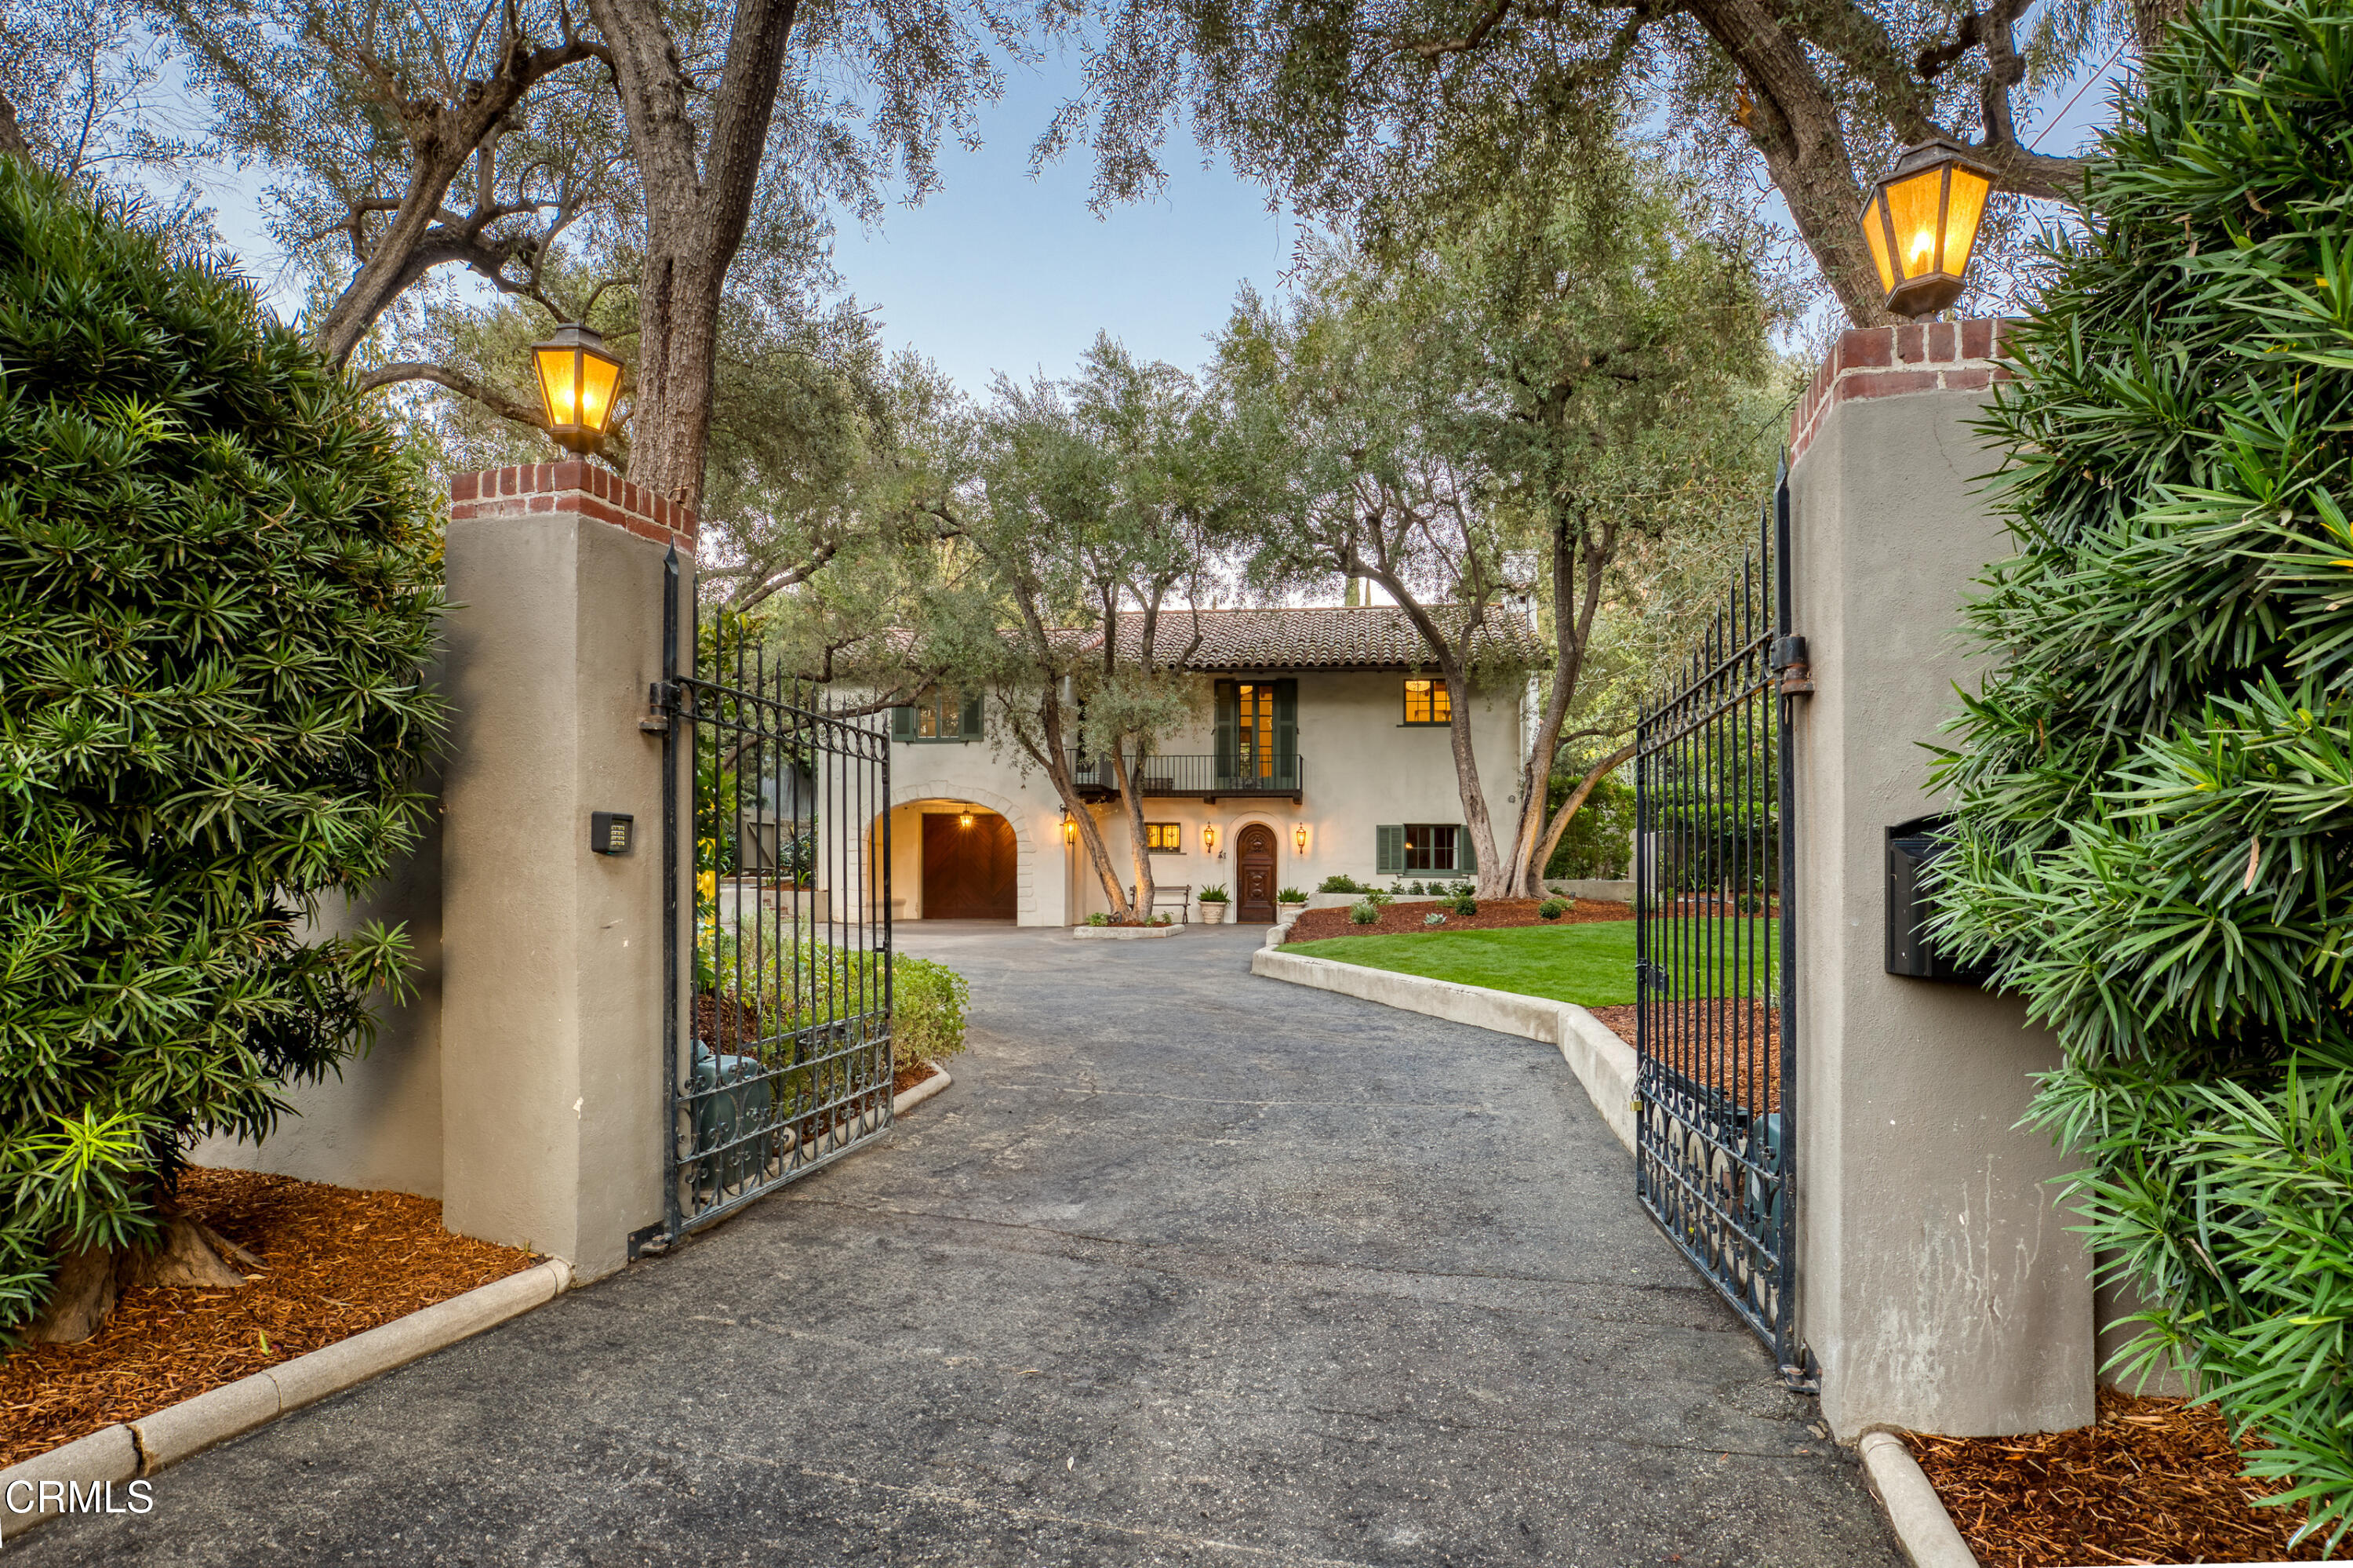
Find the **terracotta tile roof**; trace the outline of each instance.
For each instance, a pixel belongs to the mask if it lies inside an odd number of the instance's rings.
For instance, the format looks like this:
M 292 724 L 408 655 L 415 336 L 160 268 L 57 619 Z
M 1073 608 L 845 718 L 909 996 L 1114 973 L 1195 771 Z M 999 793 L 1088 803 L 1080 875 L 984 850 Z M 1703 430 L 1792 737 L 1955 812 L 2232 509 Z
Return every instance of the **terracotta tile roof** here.
M 1198 625 L 1200 641 L 1185 663 L 1198 672 L 1314 670 L 1401 670 L 1428 667 L 1432 663 L 1424 641 L 1401 608 L 1385 606 L 1285 608 L 1163 612 L 1155 639 L 1164 657 L 1176 658 L 1191 643 Z M 1544 662 L 1545 653 L 1526 617 L 1490 606 L 1485 628 L 1476 641 L 1477 656 L 1518 664 Z M 1141 637 L 1141 616 L 1129 611 L 1119 618 L 1123 653 L 1133 653 Z M 1459 606 L 1433 606 L 1432 616 L 1449 630 L 1460 625 L 1463 610 Z

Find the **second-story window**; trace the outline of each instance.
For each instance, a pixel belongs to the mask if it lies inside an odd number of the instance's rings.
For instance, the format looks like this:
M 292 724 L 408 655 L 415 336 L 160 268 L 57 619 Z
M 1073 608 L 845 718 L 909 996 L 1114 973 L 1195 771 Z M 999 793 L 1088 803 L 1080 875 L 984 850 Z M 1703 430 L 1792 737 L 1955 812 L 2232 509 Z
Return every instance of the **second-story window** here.
M 971 741 L 982 738 L 983 722 L 981 698 L 946 691 L 935 690 L 923 694 L 915 703 L 892 709 L 892 738 L 901 742 L 950 742 Z
M 1451 692 L 1443 680 L 1409 678 L 1404 682 L 1404 725 L 1445 725 L 1451 723 Z

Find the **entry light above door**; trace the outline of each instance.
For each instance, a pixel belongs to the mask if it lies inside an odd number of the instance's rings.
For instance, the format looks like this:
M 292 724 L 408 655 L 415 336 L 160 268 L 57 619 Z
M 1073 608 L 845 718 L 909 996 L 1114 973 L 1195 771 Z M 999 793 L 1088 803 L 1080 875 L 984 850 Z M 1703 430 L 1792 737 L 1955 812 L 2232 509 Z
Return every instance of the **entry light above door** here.
M 969 810 L 964 810 L 958 814 L 958 825 L 960 829 L 967 830 L 973 827 L 975 820 L 973 813 Z

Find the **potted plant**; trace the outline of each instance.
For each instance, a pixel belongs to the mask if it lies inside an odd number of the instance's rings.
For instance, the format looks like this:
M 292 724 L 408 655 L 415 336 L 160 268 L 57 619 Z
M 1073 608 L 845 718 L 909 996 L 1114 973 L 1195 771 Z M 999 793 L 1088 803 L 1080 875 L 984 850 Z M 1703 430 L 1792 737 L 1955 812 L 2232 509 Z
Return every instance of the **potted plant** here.
M 1285 886 L 1277 893 L 1278 919 L 1284 924 L 1288 924 L 1304 911 L 1308 901 L 1306 894 L 1293 887 Z
M 1222 923 L 1225 917 L 1229 898 L 1227 891 L 1221 883 L 1204 886 L 1196 896 L 1198 916 L 1203 924 L 1211 925 Z

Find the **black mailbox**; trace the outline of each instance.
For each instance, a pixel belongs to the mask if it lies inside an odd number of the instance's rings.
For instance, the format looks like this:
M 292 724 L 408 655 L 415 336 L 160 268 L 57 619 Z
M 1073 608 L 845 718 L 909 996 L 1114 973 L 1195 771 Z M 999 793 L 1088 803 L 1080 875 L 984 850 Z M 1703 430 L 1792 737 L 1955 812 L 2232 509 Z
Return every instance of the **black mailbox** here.
M 1951 848 L 1943 832 L 1950 826 L 1950 817 L 1939 814 L 1917 818 L 1886 828 L 1886 942 L 1884 969 L 1892 975 L 1981 986 L 1992 974 L 1990 964 L 1965 968 L 1937 948 L 1926 927 L 1931 910 L 1924 882 L 1926 870 L 1935 858 Z

